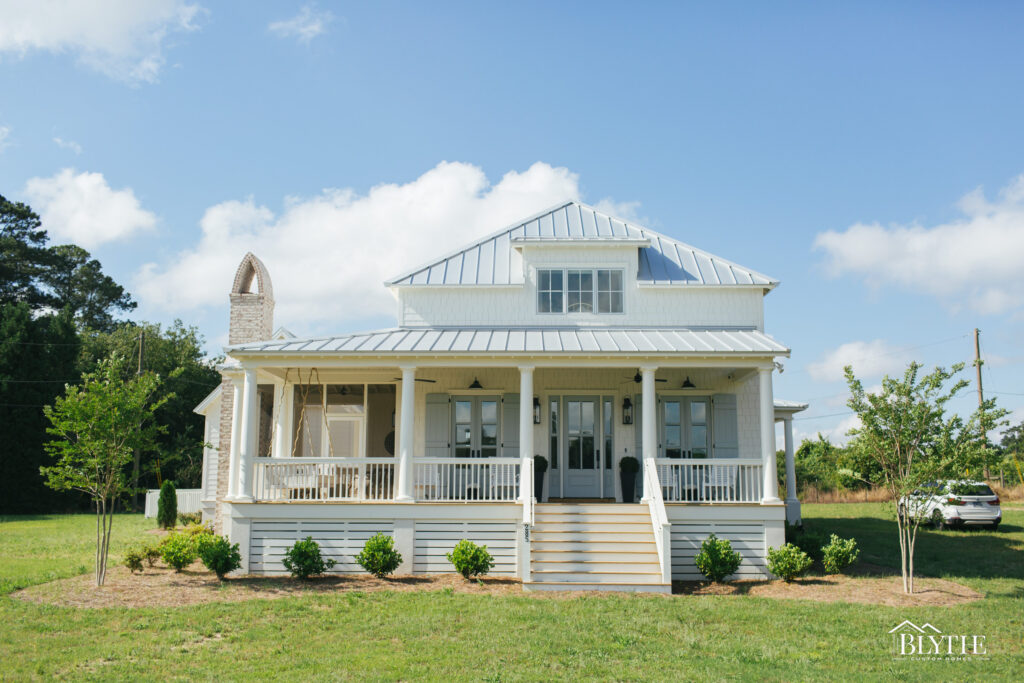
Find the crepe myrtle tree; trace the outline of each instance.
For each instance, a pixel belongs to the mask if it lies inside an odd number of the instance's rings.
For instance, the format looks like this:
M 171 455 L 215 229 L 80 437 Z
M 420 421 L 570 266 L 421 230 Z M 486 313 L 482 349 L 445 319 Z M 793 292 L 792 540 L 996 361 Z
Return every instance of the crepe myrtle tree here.
M 963 478 L 979 471 L 984 461 L 985 433 L 1003 422 L 1006 411 L 996 408 L 994 399 L 986 401 L 967 421 L 957 414 L 947 414 L 948 403 L 970 383 L 957 375 L 965 368 L 963 363 L 953 365 L 949 370 L 938 366 L 928 375 L 920 376 L 921 364 L 911 361 L 901 379 L 884 376 L 880 391 L 867 393 L 849 365 L 844 370 L 850 394 L 847 404 L 857 415 L 860 423 L 848 432 L 852 439 L 849 445 L 860 457 L 877 465 L 874 482 L 887 490 L 897 507 L 897 521 L 904 593 L 914 593 L 914 550 L 921 516 L 906 508 L 908 495 L 932 482 L 946 478 Z
M 148 373 L 125 380 L 119 371 L 119 358 L 112 357 L 100 363 L 95 372 L 84 375 L 81 386 L 66 386 L 64 395 L 56 398 L 54 405 L 45 407 L 44 412 L 51 425 L 46 431 L 55 438 L 45 444 L 46 451 L 58 460 L 55 465 L 39 468 L 48 486 L 56 490 L 72 490 L 87 493 L 96 507 L 96 525 L 95 583 L 101 587 L 105 579 L 114 508 L 118 499 L 131 492 L 129 473 L 134 451 L 147 452 L 155 447 L 156 437 L 165 429 L 154 421 L 153 414 L 168 397 L 154 398 L 161 382 L 159 375 Z

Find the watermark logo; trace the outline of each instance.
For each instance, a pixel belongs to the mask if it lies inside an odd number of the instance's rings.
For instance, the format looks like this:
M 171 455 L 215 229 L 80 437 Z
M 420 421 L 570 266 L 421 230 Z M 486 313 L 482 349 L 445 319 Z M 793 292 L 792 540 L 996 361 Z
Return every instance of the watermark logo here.
M 944 634 L 936 627 L 929 623 L 918 626 L 907 619 L 889 631 L 891 638 L 894 659 L 934 660 L 949 661 L 964 661 L 978 659 L 988 659 L 985 636 L 974 634 Z

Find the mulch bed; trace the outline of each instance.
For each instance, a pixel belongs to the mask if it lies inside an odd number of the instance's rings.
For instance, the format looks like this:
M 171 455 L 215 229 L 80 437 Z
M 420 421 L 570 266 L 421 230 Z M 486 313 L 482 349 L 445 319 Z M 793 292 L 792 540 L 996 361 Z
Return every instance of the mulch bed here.
M 138 607 L 175 607 L 217 602 L 234 602 L 332 593 L 390 591 L 400 592 L 449 590 L 458 593 L 496 595 L 525 595 L 539 599 L 570 598 L 586 595 L 595 596 L 594 592 L 542 592 L 523 593 L 520 580 L 513 578 L 490 577 L 467 581 L 457 574 L 402 576 L 380 579 L 364 575 L 331 575 L 304 582 L 284 577 L 233 577 L 221 583 L 198 562 L 179 573 L 163 566 L 147 567 L 143 573 L 132 575 L 122 566 L 110 566 L 104 587 L 94 587 L 92 573 L 33 586 L 13 593 L 13 597 L 34 603 L 83 608 Z M 684 596 L 752 596 L 779 599 L 801 599 L 828 602 L 843 602 L 900 606 L 941 606 L 961 604 L 982 599 L 983 595 L 962 585 L 943 579 L 917 578 L 913 595 L 903 595 L 901 578 L 883 569 L 860 565 L 856 576 L 809 576 L 788 584 L 781 581 L 746 580 L 720 584 L 705 582 L 674 582 L 673 594 Z M 656 594 L 643 594 L 647 597 L 669 597 Z

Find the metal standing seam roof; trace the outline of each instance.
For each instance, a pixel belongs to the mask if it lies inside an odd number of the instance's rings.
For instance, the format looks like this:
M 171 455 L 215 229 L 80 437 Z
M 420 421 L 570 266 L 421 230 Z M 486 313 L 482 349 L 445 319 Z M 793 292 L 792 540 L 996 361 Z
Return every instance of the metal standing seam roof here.
M 769 290 L 778 284 L 777 280 L 641 226 L 606 214 L 579 202 L 571 201 L 535 215 L 521 222 L 492 234 L 479 241 L 386 282 L 390 286 L 421 285 L 509 285 L 522 284 L 521 256 L 515 246 L 518 241 L 563 243 L 569 241 L 613 243 L 641 240 L 648 244 L 638 247 L 638 281 L 644 284 L 662 285 L 762 286 Z
M 303 340 L 289 339 L 265 341 L 227 347 L 227 353 L 263 353 L 309 355 L 332 353 L 343 355 L 402 354 L 621 354 L 653 353 L 690 354 L 751 354 L 788 355 L 790 350 L 765 333 L 751 329 L 628 328 L 535 328 L 401 328 Z

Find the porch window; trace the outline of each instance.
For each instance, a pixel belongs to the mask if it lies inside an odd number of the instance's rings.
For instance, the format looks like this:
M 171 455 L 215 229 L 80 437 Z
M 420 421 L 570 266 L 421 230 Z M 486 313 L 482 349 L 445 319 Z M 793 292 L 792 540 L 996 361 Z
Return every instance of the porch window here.
M 624 297 L 624 278 L 622 269 L 537 269 L 538 313 L 622 313 Z
M 661 433 L 660 448 L 663 457 L 672 458 L 707 458 L 709 451 L 709 399 L 705 397 L 664 397 L 659 400 L 660 406 L 659 420 Z

